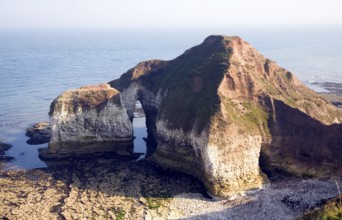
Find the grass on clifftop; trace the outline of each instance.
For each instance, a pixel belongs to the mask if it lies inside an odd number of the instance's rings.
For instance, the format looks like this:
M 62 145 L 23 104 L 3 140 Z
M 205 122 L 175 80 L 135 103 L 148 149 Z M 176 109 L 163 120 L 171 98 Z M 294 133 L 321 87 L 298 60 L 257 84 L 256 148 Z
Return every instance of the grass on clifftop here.
M 157 61 L 163 64 L 161 67 L 147 74 L 143 74 L 136 79 L 132 79 L 132 75 L 135 69 L 131 69 L 121 76 L 120 79 L 114 80 L 109 83 L 111 86 L 121 91 L 130 85 L 133 80 L 139 81 L 147 88 L 155 94 L 161 92 L 166 95 L 159 110 L 159 116 L 168 122 L 167 126 L 171 129 L 181 129 L 184 131 L 188 131 L 195 127 L 200 131 L 206 126 L 219 107 L 219 99 L 217 91 L 219 85 L 229 64 L 229 58 L 232 52 L 230 48 L 227 48 L 225 44 L 229 43 L 230 38 L 221 36 L 209 36 L 203 43 L 188 50 L 182 55 L 173 60 L 167 62 Z M 139 68 L 139 64 L 134 68 Z
M 195 126 L 199 132 L 206 126 L 210 119 L 216 112 L 219 107 L 219 98 L 217 93 L 217 89 L 229 64 L 228 61 L 231 51 L 227 50 L 221 41 L 216 41 L 211 44 L 204 43 L 189 50 L 179 57 L 169 63 L 169 64 L 162 73 L 154 74 L 143 81 L 147 88 L 151 88 L 155 92 L 162 90 L 168 93 L 161 106 L 159 117 L 163 118 L 168 121 L 168 127 L 172 129 L 181 129 L 185 131 L 189 131 Z

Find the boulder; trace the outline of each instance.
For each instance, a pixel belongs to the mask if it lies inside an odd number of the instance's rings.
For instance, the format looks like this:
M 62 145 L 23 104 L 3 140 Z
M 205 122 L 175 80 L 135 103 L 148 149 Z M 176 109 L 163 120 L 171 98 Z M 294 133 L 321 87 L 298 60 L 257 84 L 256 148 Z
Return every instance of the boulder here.
M 5 152 L 11 148 L 12 146 L 11 144 L 7 144 L 7 143 L 0 142 L 0 162 L 7 162 L 15 158 L 12 157 L 6 156 L 5 157 Z M 0 166 L 1 168 L 1 163 Z
M 6 143 L 0 142 L 0 155 L 4 155 L 7 150 L 8 150 L 13 146 L 11 145 Z
M 50 141 L 51 135 L 51 127 L 49 122 L 39 122 L 34 124 L 33 125 L 33 126 L 29 128 L 26 129 L 26 136 L 30 137 L 29 141 L 28 139 L 27 142 L 28 144 L 33 145 L 48 143 Z

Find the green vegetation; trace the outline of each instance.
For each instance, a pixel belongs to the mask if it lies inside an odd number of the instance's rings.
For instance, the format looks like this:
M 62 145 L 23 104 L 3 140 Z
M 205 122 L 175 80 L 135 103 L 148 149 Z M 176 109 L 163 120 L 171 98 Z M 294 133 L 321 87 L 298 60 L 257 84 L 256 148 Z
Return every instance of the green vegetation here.
M 161 206 L 164 199 L 160 198 L 146 198 L 147 204 L 148 209 L 157 209 Z
M 267 135 L 271 135 L 268 127 L 268 121 L 269 115 L 266 109 L 265 109 L 258 103 L 252 100 L 243 102 L 241 104 L 243 108 L 243 112 L 237 112 L 239 108 L 236 107 L 237 104 L 235 104 L 230 100 L 227 99 L 222 102 L 224 102 L 224 106 L 229 118 L 228 123 L 233 123 L 239 126 L 241 134 L 246 132 L 251 133 L 260 133 L 260 131 Z
M 117 220 L 121 220 L 125 219 L 126 212 L 124 212 L 126 211 L 120 208 L 116 208 L 116 209 L 111 210 L 114 212 L 116 219 Z
M 245 103 L 241 103 L 248 112 L 245 115 L 240 118 L 244 123 L 249 130 L 261 130 L 265 132 L 266 132 L 266 134 L 270 135 L 270 133 L 268 127 L 268 120 L 269 114 L 263 108 L 260 104 L 253 102 L 243 102 Z
M 168 122 L 173 122 L 168 125 L 171 128 L 180 128 L 187 132 L 193 128 L 195 123 L 198 132 L 202 131 L 210 120 L 210 119 L 216 112 L 219 106 L 219 98 L 217 93 L 217 89 L 223 77 L 228 64 L 229 52 L 220 41 L 216 41 L 211 45 L 203 44 L 191 49 L 181 56 L 170 62 L 173 63 L 164 69 L 163 73 L 155 74 L 148 80 L 144 81 L 145 85 L 150 88 L 155 92 L 162 89 L 168 94 L 161 106 L 160 113 L 160 117 L 166 117 Z M 201 82 L 197 86 L 195 83 L 195 78 Z
M 199 132 L 205 128 L 210 119 L 216 112 L 219 105 L 219 99 L 217 93 L 217 89 L 223 77 L 228 65 L 229 58 L 232 52 L 231 48 L 226 48 L 225 43 L 229 43 L 230 38 L 226 37 L 216 36 L 211 39 L 198 46 L 191 48 L 182 55 L 171 61 L 166 65 L 147 75 L 141 75 L 138 79 L 143 85 L 154 93 L 161 91 L 168 94 L 161 105 L 159 117 L 166 117 L 168 122 L 173 122 L 168 124 L 171 129 L 175 128 L 187 131 L 193 128 L 195 123 Z M 127 87 L 132 81 L 134 69 L 130 69 L 118 79 L 110 82 L 111 86 L 121 90 Z
M 335 198 L 330 200 L 324 205 L 320 209 L 312 211 L 297 219 L 300 220 L 341 220 L 342 218 L 342 213 L 341 198 Z
M 142 71 L 145 66 L 150 64 L 141 63 L 121 76 L 120 79 L 110 82 L 110 85 L 120 90 L 126 88 L 133 80 L 137 80 L 154 93 L 160 92 L 165 95 L 163 102 L 160 107 L 158 117 L 167 121 L 169 129 L 181 129 L 186 132 L 194 128 L 199 132 L 207 128 L 207 127 L 219 111 L 220 103 L 222 101 L 217 93 L 217 90 L 230 64 L 229 59 L 233 52 L 229 45 L 232 38 L 219 36 L 212 36 L 203 43 L 188 50 L 182 55 L 173 60 L 166 62 L 157 68 L 152 72 L 145 75 L 141 74 L 138 78 L 133 79 L 133 75 L 135 71 Z M 254 83 L 258 88 L 262 90 L 263 94 L 267 94 L 276 99 L 280 100 L 294 108 L 301 108 L 306 110 L 310 115 L 319 119 L 327 116 L 322 116 L 317 108 L 321 107 L 323 101 L 311 90 L 303 88 L 294 84 L 295 78 L 291 73 L 283 69 L 277 69 L 275 77 L 273 72 L 268 77 L 254 77 L 247 80 Z M 248 113 L 240 114 L 233 103 L 224 103 L 233 123 L 236 122 L 245 126 L 246 130 L 241 130 L 241 132 L 262 130 L 264 134 L 269 134 L 267 122 L 269 116 L 267 110 L 262 108 L 263 105 L 254 100 L 243 104 Z M 252 72 L 256 71 L 254 65 L 246 63 L 244 67 Z M 329 113 L 330 119 L 334 120 L 334 112 Z M 308 102 L 302 103 L 303 100 Z

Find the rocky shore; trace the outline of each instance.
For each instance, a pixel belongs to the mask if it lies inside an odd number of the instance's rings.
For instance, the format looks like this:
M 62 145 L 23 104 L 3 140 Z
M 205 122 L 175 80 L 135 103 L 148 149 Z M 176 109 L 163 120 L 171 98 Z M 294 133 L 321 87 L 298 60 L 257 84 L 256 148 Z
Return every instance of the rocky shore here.
M 49 141 L 48 148 L 40 149 L 39 155 L 49 167 L 32 170 L 4 170 L 0 163 L 0 219 L 294 219 L 325 205 L 326 201 L 338 195 L 342 171 L 342 118 L 341 105 L 339 84 L 327 83 L 320 85 L 332 93 L 321 95 L 306 87 L 292 74 L 264 56 L 239 37 L 209 36 L 203 43 L 188 50 L 172 61 L 151 60 L 142 62 L 122 75 L 119 79 L 107 83 L 82 87 L 64 92 L 52 102 L 50 109 L 50 123 L 36 124 L 26 132 L 31 139 L 27 143 L 37 144 Z M 146 117 L 147 139 L 147 155 L 145 160 L 137 160 L 138 155 L 133 153 L 133 118 L 138 100 Z M 0 157 L 6 149 L 11 145 L 2 144 L 0 148 Z
M 189 176 L 180 173 L 163 171 L 143 161 L 135 162 L 115 159 L 95 158 L 85 159 L 73 159 L 49 165 L 50 168 L 25 171 L 0 171 L 0 219 L 116 219 L 294 219 L 300 216 L 306 211 L 311 210 L 323 204 L 325 200 L 338 195 L 334 179 L 322 181 L 318 180 L 304 180 L 292 178 L 274 181 L 264 186 L 261 190 L 253 191 L 228 199 L 213 199 L 206 194 L 204 188 L 200 182 Z
M 326 90 L 328 92 L 322 92 L 320 93 L 323 97 L 329 101 L 334 105 L 340 108 L 342 108 L 342 83 L 324 82 L 320 83 L 315 83 L 315 85 L 317 85 Z
M 125 219 L 164 219 L 168 216 L 170 203 L 173 197 L 185 193 L 196 193 L 204 196 L 204 190 L 200 182 L 188 176 L 171 172 L 165 172 L 154 167 L 143 161 L 134 162 L 114 159 L 94 158 L 71 160 L 50 164 L 50 168 L 25 171 L 0 171 L 0 219 Z

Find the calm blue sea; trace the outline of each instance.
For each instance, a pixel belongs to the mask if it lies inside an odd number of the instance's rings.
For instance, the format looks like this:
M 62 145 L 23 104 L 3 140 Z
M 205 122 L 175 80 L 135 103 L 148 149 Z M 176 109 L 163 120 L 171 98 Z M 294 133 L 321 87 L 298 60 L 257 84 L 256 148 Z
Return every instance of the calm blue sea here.
M 136 65 L 139 61 L 151 59 L 162 59 L 167 60 L 175 58 L 189 48 L 202 42 L 205 37 L 212 34 L 238 35 L 251 44 L 267 57 L 296 74 L 299 79 L 317 91 L 321 88 L 314 87 L 310 83 L 320 81 L 342 82 L 342 28 L 308 29 L 278 29 L 274 28 L 230 29 L 223 29 L 216 30 L 177 30 L 109 31 L 0 31 L 0 140 L 14 145 L 6 154 L 16 158 L 9 165 L 27 169 L 47 166 L 38 157 L 38 149 L 47 145 L 33 146 L 26 144 L 25 129 L 34 123 L 48 120 L 48 112 L 50 103 L 63 91 L 89 84 L 107 82 L 119 77 L 122 73 Z M 138 146 L 143 144 L 142 137 L 138 137 Z M 143 133 L 140 125 L 139 133 Z

